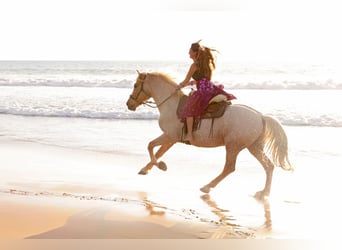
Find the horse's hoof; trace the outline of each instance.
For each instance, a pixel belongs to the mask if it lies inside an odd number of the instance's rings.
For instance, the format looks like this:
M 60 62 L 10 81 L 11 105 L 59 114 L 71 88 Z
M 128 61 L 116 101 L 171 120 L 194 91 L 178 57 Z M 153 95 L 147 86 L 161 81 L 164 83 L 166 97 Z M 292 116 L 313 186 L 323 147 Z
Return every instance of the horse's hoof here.
M 206 186 L 203 187 L 199 190 L 202 191 L 204 193 L 208 194 L 210 191 L 210 187 Z
M 201 195 L 200 198 L 205 201 L 209 201 L 210 199 L 210 195 L 208 194 L 203 194 L 205 195 Z
M 167 166 L 165 162 L 161 161 L 157 164 L 157 167 L 161 170 L 166 171 L 167 170 Z
M 145 170 L 143 169 L 142 168 L 138 174 L 143 175 L 147 175 L 148 172 Z
M 268 198 L 268 194 L 267 196 L 263 191 L 259 191 L 255 193 L 254 198 L 258 200 L 263 201 Z

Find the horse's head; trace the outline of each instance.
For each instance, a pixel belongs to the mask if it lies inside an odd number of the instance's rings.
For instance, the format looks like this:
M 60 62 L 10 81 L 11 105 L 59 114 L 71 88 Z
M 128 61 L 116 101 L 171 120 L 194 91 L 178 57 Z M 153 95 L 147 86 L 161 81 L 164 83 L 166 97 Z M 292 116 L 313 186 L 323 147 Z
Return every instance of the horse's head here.
M 148 90 L 144 84 L 146 79 L 148 76 L 148 74 L 146 73 L 142 73 L 138 72 L 138 76 L 136 82 L 135 82 L 133 90 L 126 104 L 129 110 L 135 111 L 137 107 L 146 102 L 151 96 Z

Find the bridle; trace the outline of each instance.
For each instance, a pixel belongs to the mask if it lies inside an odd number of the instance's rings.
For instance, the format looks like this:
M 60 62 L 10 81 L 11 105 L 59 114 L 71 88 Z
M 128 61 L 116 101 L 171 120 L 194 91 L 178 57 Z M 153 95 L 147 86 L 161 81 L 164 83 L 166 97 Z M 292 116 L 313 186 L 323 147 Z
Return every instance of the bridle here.
M 144 86 L 145 80 L 148 74 L 148 73 L 143 74 L 138 72 L 139 74 L 139 76 L 136 83 L 135 82 L 134 88 L 136 88 L 138 83 L 141 83 L 139 91 L 136 95 L 137 96 L 130 95 L 130 99 L 131 99 L 137 103 L 138 103 L 138 106 L 142 104 L 152 108 L 157 108 L 159 107 L 172 97 L 177 91 L 175 91 L 169 96 L 164 100 L 161 103 L 157 104 L 155 102 L 151 101 L 145 101 L 141 102 L 138 97 L 142 94 L 146 94 L 144 95 L 149 96 L 149 94 L 144 90 Z
M 139 100 L 139 96 L 142 94 L 146 94 L 144 95 L 149 96 L 149 94 L 144 90 L 143 85 L 144 87 L 144 82 L 147 76 L 147 74 L 143 74 L 139 73 L 139 76 L 136 83 L 134 84 L 134 88 L 136 88 L 138 83 L 142 82 L 141 83 L 139 91 L 136 96 L 130 95 L 130 99 L 131 99 L 139 105 L 143 104 L 147 104 L 149 102 L 147 101 L 142 102 Z

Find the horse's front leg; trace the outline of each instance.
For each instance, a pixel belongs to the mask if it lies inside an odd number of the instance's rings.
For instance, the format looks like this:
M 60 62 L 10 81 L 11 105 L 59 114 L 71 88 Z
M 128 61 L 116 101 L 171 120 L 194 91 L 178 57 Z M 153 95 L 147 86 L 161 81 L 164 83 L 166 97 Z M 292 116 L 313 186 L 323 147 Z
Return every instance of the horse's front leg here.
M 148 172 L 154 165 L 163 170 L 166 170 L 166 164 L 162 162 L 157 162 L 158 159 L 173 146 L 175 142 L 172 141 L 167 135 L 164 134 L 148 143 L 148 150 L 150 157 L 151 161 L 143 168 L 140 170 L 139 174 L 143 174 L 144 175 L 148 173 Z M 158 153 L 154 154 L 154 148 L 157 146 L 161 146 L 157 152 Z

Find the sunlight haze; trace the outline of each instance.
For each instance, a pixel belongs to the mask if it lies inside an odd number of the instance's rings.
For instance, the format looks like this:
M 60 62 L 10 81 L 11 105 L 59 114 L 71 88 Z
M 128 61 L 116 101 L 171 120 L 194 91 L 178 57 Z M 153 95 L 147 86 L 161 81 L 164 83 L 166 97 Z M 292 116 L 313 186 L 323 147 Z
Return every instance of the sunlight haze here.
M 149 0 L 145 1 L 131 0 L 120 1 L 92 0 L 65 0 L 55 1 L 33 0 L 29 1 L 15 0 L 5 0 L 0 2 L 2 13 L 0 17 L 1 38 L 0 47 L 0 60 L 188 60 L 188 49 L 191 43 L 202 38 L 203 44 L 220 50 L 220 60 L 245 61 L 337 61 L 341 56 L 340 45 L 342 41 L 336 26 L 342 21 L 337 11 L 337 2 L 329 0 L 305 1 L 271 1 L 267 0 L 255 1 L 245 0 L 215 1 L 161 1 Z

